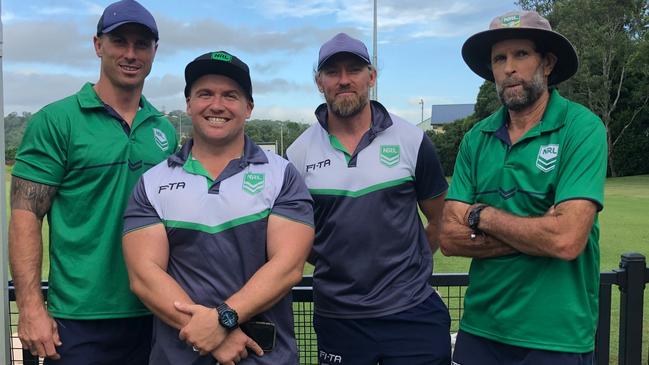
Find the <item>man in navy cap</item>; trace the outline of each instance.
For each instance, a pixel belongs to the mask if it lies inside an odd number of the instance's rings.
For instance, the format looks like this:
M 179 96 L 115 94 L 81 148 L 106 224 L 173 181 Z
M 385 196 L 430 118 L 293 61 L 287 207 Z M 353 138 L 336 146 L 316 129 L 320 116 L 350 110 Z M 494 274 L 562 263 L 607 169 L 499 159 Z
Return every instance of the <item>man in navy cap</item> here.
M 314 200 L 316 235 L 310 261 L 314 266 L 314 327 L 318 337 L 319 361 L 323 364 L 374 365 L 378 363 L 387 365 L 450 364 L 449 313 L 440 297 L 428 283 L 433 268 L 432 255 L 438 248 L 438 231 L 447 184 L 433 144 L 419 128 L 388 112 L 382 104 L 368 99 L 369 90 L 375 83 L 377 75 L 364 43 L 341 32 L 321 46 L 314 80 L 326 101 L 315 110 L 317 122 L 302 134 L 289 148 L 287 154 L 305 180 Z M 418 213 L 419 207 L 429 221 L 424 228 Z
M 477 123 L 464 137 L 460 147 L 444 212 L 440 247 L 445 255 L 471 257 L 470 284 L 465 294 L 464 311 L 453 355 L 454 365 L 498 365 L 502 364 L 565 365 L 592 364 L 598 308 L 599 272 L 599 228 L 596 213 L 602 209 L 607 156 L 606 131 L 600 119 L 587 108 L 562 97 L 554 87 L 576 73 L 578 65 L 577 53 L 568 39 L 553 30 L 546 19 L 532 11 L 514 11 L 494 18 L 488 30 L 473 35 L 464 43 L 462 54 L 467 65 L 479 76 L 493 82 L 503 106 L 492 115 Z
M 10 258 L 19 311 L 18 333 L 23 346 L 34 355 L 45 357 L 45 364 L 144 364 L 148 362 L 151 337 L 151 314 L 130 291 L 121 248 L 122 214 L 132 188 L 142 173 L 174 152 L 177 143 L 173 126 L 142 95 L 144 81 L 150 71 L 157 47 L 158 31 L 154 17 L 136 1 L 125 0 L 108 5 L 99 21 L 93 43 L 101 64 L 99 79 L 95 84 L 86 83 L 78 93 L 48 105 L 35 114 L 28 125 L 16 158 L 11 188 Z M 50 245 L 49 291 L 46 306 L 41 292 L 42 220 L 48 214 Z

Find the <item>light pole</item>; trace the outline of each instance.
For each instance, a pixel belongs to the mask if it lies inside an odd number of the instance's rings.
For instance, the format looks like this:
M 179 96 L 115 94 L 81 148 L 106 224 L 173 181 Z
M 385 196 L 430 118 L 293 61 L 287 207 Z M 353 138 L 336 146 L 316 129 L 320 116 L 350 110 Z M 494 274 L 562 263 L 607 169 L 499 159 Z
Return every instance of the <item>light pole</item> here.
M 4 128 L 0 129 L 0 145 L 1 165 L 3 174 L 0 183 L 0 190 L 3 194 L 0 198 L 1 211 L 0 216 L 0 285 L 2 292 L 0 295 L 2 302 L 0 305 L 2 313 L 0 319 L 0 363 L 10 364 L 11 340 L 9 328 L 11 322 L 9 312 L 8 289 L 8 247 L 6 219 L 5 174 L 5 139 Z M 4 126 L 3 82 L 2 73 L 3 51 L 4 47 L 3 42 L 3 37 L 2 22 L 0 19 L 0 120 Z
M 425 121 L 424 120 L 424 103 L 423 99 L 420 99 L 419 105 L 420 103 L 421 105 L 421 122 Z
M 283 132 L 283 122 L 280 122 L 280 156 L 282 156 L 283 158 L 284 153 L 284 149 Z
M 376 69 L 378 65 L 377 64 L 377 0 L 374 0 L 373 15 L 373 56 L 372 63 L 374 68 Z M 371 93 L 370 98 L 373 100 L 378 100 L 378 79 L 377 79 L 374 86 L 371 89 Z

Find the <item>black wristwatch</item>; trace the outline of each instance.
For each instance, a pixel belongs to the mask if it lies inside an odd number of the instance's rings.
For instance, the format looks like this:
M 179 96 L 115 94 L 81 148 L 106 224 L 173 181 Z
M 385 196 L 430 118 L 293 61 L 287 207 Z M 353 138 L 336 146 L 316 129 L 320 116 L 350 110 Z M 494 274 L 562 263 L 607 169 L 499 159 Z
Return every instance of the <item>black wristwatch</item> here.
M 238 319 L 238 315 L 236 311 L 230 307 L 226 303 L 222 303 L 216 308 L 219 318 L 219 324 L 225 328 L 226 330 L 231 331 L 239 327 Z
M 480 204 L 476 206 L 475 206 L 469 213 L 467 220 L 469 227 L 473 230 L 475 234 L 480 234 L 481 232 L 478 227 L 480 222 L 480 215 L 481 211 L 487 207 L 488 205 L 484 204 Z

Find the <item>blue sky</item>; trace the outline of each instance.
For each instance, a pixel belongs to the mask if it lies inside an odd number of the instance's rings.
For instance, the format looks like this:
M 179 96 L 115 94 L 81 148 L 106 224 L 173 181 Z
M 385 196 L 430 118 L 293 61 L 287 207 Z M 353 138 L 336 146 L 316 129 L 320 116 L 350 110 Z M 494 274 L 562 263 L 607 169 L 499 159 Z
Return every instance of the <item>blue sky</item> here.
M 329 0 L 186 0 L 182 1 L 140 0 L 152 12 L 158 24 L 160 35 L 159 47 L 153 69 L 145 85 L 144 95 L 157 107 L 169 111 L 184 108 L 183 87 L 183 71 L 186 64 L 201 53 L 217 50 L 226 50 L 236 55 L 251 67 L 255 105 L 252 118 L 288 120 L 313 123 L 313 109 L 324 100 L 313 83 L 313 71 L 320 45 L 341 30 L 364 41 L 372 54 L 373 0 L 353 1 Z M 431 104 L 473 103 L 482 80 L 470 71 L 461 58 L 460 50 L 464 40 L 474 33 L 486 29 L 491 19 L 517 7 L 512 1 L 496 0 L 490 1 L 378 0 L 378 99 L 391 111 L 416 124 L 421 120 L 421 98 L 424 102 L 425 118 L 429 117 Z M 6 0 L 2 2 L 4 90 L 4 112 L 34 112 L 44 105 L 75 92 L 87 81 L 96 82 L 100 65 L 92 46 L 92 37 L 103 8 L 113 1 L 69 0 Z

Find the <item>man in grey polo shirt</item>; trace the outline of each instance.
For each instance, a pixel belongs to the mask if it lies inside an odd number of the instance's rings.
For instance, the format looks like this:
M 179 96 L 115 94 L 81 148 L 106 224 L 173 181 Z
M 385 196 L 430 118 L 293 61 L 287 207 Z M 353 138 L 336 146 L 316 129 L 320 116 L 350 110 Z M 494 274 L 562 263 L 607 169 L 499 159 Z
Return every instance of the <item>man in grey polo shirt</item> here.
M 314 233 L 311 199 L 303 182 L 293 165 L 275 154 L 263 151 L 244 134 L 244 123 L 253 110 L 252 88 L 248 66 L 232 54 L 221 51 L 207 53 L 190 62 L 185 69 L 187 112 L 192 119 L 194 138 L 186 143 L 178 153 L 154 167 L 142 177 L 135 189 L 125 214 L 123 247 L 132 289 L 155 314 L 151 364 L 214 364 L 215 359 L 221 364 L 297 364 L 297 348 L 293 332 L 293 320 L 289 290 L 301 279 L 304 262 L 311 248 Z M 276 329 L 276 346 L 269 352 L 263 353 L 250 332 L 245 333 L 240 326 L 251 320 L 272 323 Z M 247 347 L 257 355 L 248 356 Z
M 366 47 L 361 41 L 340 33 L 321 46 L 315 81 L 327 101 L 316 109 L 317 122 L 303 133 L 288 150 L 288 156 L 303 177 L 314 199 L 316 237 L 310 261 L 314 264 L 314 298 L 315 306 L 314 327 L 318 336 L 319 358 L 321 364 L 373 365 L 379 363 L 387 365 L 450 364 L 449 314 L 440 297 L 427 282 L 432 272 L 432 254 L 438 247 L 438 229 L 447 184 L 432 143 L 419 128 L 388 112 L 380 103 L 368 100 L 369 88 L 373 86 L 377 77 L 375 68 L 371 65 Z M 418 215 L 418 206 L 427 217 L 429 224 L 425 229 Z

